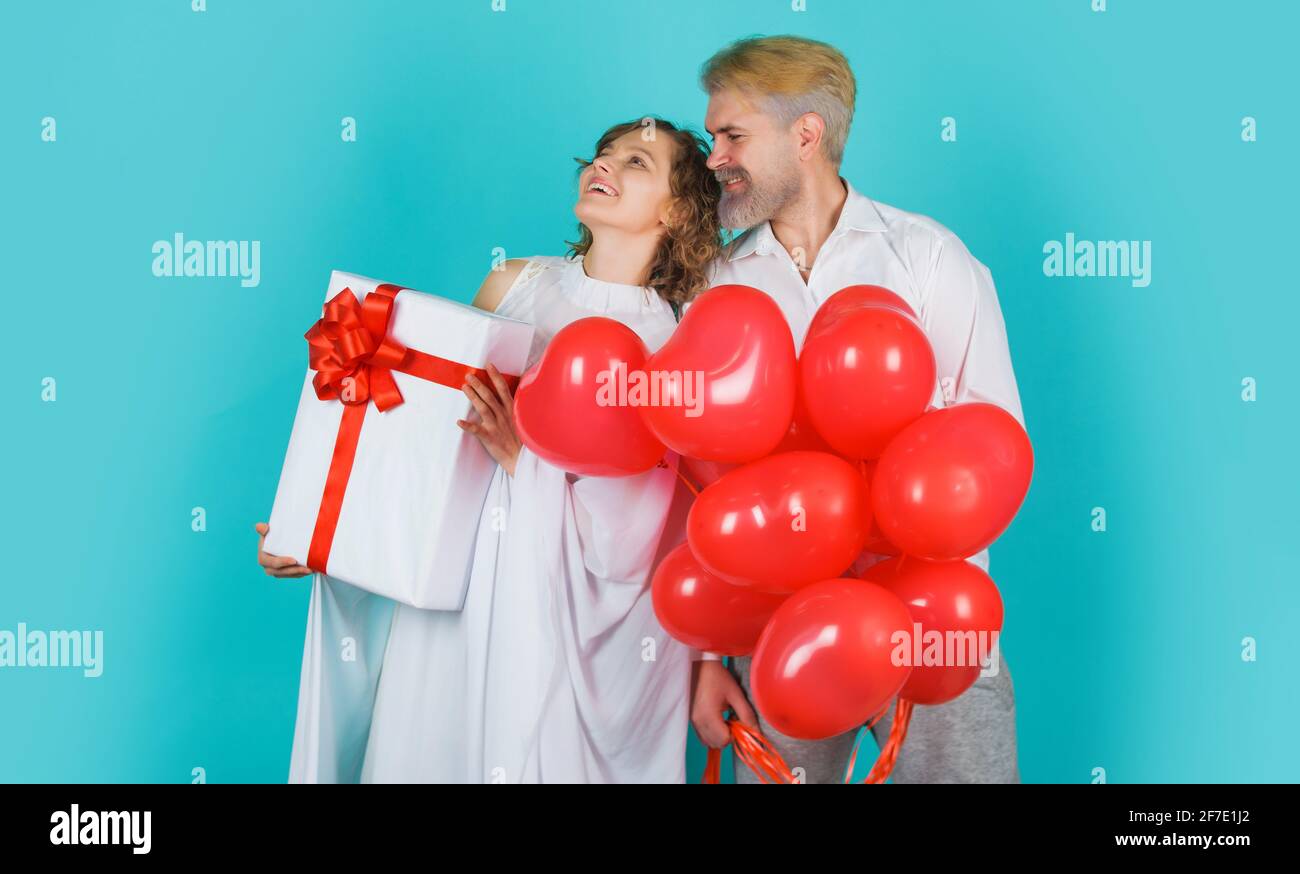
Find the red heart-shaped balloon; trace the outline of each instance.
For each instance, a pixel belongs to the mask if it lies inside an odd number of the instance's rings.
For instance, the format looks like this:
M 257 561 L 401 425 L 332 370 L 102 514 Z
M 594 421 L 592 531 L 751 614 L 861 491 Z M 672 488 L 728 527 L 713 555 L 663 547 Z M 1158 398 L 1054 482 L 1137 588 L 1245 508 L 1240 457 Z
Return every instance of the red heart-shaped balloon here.
M 731 584 L 708 572 L 690 552 L 689 544 L 683 542 L 662 560 L 652 579 L 652 600 L 656 615 L 663 628 L 676 639 L 695 648 L 727 656 L 747 655 L 752 652 L 760 635 L 773 613 L 786 597 Z
M 648 427 L 664 444 L 681 454 L 708 461 L 747 462 L 770 454 L 789 429 L 795 401 L 797 366 L 792 335 L 781 309 L 769 295 L 748 286 L 727 285 L 712 288 L 694 299 L 671 337 L 646 363 L 646 372 L 662 386 L 658 403 L 640 407 Z
M 864 305 L 882 305 L 897 309 L 914 319 L 918 319 L 914 310 L 903 298 L 887 288 L 880 286 L 863 284 L 848 286 L 831 295 L 818 309 L 813 318 L 806 333 L 807 337 L 816 332 L 821 325 L 842 313 Z
M 622 402 L 626 395 L 617 391 L 618 381 L 642 369 L 649 351 L 638 335 L 623 323 L 603 317 L 587 317 L 568 324 L 554 335 L 539 361 L 521 377 L 515 396 L 514 417 L 516 430 L 522 442 L 544 460 L 567 471 L 589 476 L 622 476 L 641 473 L 657 465 L 667 448 L 647 429 L 636 407 Z
M 913 669 L 900 695 L 918 704 L 931 705 L 943 703 L 957 698 L 979 678 L 981 660 L 996 655 L 997 637 L 1003 626 L 1003 603 L 994 581 L 979 566 L 967 561 L 933 562 L 908 556 L 876 563 L 860 577 L 888 588 L 906 604 L 914 622 L 910 663 Z M 916 625 L 920 626 L 921 641 L 915 641 Z M 937 655 L 939 664 L 931 663 Z
M 751 586 L 765 591 L 789 593 L 811 583 L 842 574 L 863 551 L 870 503 L 868 484 L 852 464 L 827 452 L 793 451 L 764 458 L 731 471 L 700 492 L 687 518 L 687 536 L 693 553 L 708 570 L 733 584 Z
M 837 453 L 852 458 L 877 459 L 893 436 L 923 414 L 933 394 L 936 383 L 936 359 L 921 325 L 901 310 L 884 305 L 863 305 L 842 311 L 821 323 L 816 332 L 810 332 L 800 354 L 801 392 L 810 417 L 817 431 Z
M 895 594 L 874 583 L 850 579 L 832 579 L 813 583 L 790 596 L 776 611 L 759 640 L 751 662 L 750 681 L 755 705 L 769 724 L 787 736 L 806 739 L 821 739 L 840 734 L 863 724 L 882 709 L 903 686 L 913 668 L 894 659 L 898 635 L 909 633 L 913 622 L 907 607 Z
M 874 517 L 885 537 L 906 554 L 934 560 L 967 558 L 988 546 L 1007 528 L 1024 500 L 1032 477 L 1033 453 L 1028 436 L 1014 416 L 994 403 L 964 403 L 929 411 L 898 434 L 879 459 L 872 483 Z

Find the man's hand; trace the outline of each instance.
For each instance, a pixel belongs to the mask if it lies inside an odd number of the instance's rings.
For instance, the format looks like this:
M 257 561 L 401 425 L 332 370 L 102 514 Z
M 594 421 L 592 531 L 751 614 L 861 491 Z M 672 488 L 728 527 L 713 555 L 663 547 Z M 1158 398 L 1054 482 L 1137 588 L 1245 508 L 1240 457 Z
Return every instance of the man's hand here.
M 271 555 L 264 551 L 264 540 L 269 528 L 268 523 L 255 523 L 255 531 L 259 534 L 258 549 L 258 561 L 268 575 L 281 578 L 298 578 L 314 573 L 311 569 L 298 563 L 293 557 Z
M 704 744 L 711 748 L 722 748 L 732 740 L 723 713 L 730 708 L 741 722 L 755 729 L 759 728 L 756 716 L 739 684 L 721 661 L 701 660 L 692 664 L 692 690 L 691 721 L 697 735 Z
M 514 429 L 513 420 L 513 399 L 509 387 L 498 370 L 490 363 L 485 367 L 492 384 L 486 384 L 472 374 L 467 376 L 466 383 L 462 388 L 482 421 L 456 420 L 459 427 L 477 436 L 490 455 L 513 477 L 521 443 Z

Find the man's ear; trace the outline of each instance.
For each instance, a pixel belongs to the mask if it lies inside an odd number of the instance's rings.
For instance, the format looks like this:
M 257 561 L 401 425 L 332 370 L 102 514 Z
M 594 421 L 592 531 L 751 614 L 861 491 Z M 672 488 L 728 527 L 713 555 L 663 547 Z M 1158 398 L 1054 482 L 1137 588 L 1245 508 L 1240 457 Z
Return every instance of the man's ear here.
M 821 116 L 816 113 L 808 112 L 799 117 L 795 122 L 799 143 L 798 153 L 801 160 L 807 160 L 816 154 L 820 149 L 820 145 L 825 134 L 825 123 Z

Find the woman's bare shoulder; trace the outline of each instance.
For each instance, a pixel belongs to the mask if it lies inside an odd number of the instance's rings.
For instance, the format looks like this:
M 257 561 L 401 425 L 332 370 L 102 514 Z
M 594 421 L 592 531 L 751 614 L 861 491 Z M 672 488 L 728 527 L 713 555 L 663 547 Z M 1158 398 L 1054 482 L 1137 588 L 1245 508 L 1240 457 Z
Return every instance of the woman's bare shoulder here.
M 473 306 L 489 311 L 495 311 L 510 288 L 528 263 L 528 259 L 517 258 L 507 260 L 489 270 L 472 302 Z

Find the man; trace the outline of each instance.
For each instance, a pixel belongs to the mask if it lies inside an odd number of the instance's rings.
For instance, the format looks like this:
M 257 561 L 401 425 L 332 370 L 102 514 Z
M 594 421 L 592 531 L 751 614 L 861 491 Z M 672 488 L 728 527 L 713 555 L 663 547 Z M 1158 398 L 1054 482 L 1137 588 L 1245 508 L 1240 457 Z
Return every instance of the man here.
M 725 250 L 715 266 L 712 284 L 736 283 L 752 286 L 770 294 L 783 310 L 799 348 L 815 310 L 838 289 L 858 283 L 883 286 L 902 296 L 917 313 L 933 347 L 938 364 L 934 406 L 979 400 L 1000 405 L 1024 424 L 1002 316 L 990 271 L 972 256 L 954 234 L 934 220 L 870 200 L 838 175 L 853 112 L 856 84 L 845 57 L 832 46 L 795 36 L 746 38 L 722 50 L 703 66 L 700 83 L 710 95 L 705 126 L 715 143 L 708 163 L 724 187 L 718 210 L 723 227 L 748 230 Z M 907 739 L 892 775 L 895 782 L 1018 782 L 1013 688 L 1005 660 L 999 653 L 997 670 L 950 703 L 915 709 Z M 729 738 L 722 715 L 728 709 L 763 732 L 808 783 L 842 782 L 856 731 L 820 741 L 797 740 L 777 733 L 749 705 L 749 657 L 732 659 L 729 669 L 716 655 L 697 652 L 692 685 L 692 723 L 704 744 L 723 747 Z M 872 729 L 882 745 L 892 723 L 892 712 Z M 737 782 L 759 782 L 746 767 L 737 766 Z M 988 550 L 969 559 L 988 570 Z M 863 568 L 881 557 L 864 555 Z

